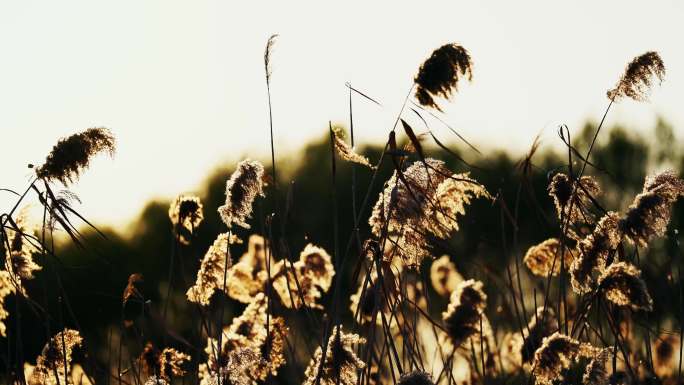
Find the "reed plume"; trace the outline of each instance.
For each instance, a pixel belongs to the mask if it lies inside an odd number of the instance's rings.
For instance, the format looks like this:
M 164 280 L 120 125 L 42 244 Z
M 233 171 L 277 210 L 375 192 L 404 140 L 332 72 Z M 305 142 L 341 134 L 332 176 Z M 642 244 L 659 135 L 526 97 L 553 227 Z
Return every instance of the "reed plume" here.
M 220 373 L 229 374 L 226 370 L 229 366 L 232 352 L 241 349 L 251 349 L 256 352 L 259 358 L 250 362 L 246 368 L 252 380 L 264 380 L 269 374 L 276 375 L 278 370 L 285 362 L 284 351 L 285 339 L 288 329 L 283 318 L 277 317 L 271 317 L 269 331 L 266 330 L 266 322 L 268 309 L 267 300 L 263 293 L 259 293 L 238 318 L 234 318 L 230 325 L 223 329 L 220 347 L 217 340 L 212 338 L 208 338 L 208 344 L 205 350 L 209 358 L 206 364 L 200 365 L 200 376 L 203 384 L 208 383 L 214 374 Z
M 349 334 L 344 332 L 340 326 L 336 326 L 332 331 L 327 344 L 326 352 L 324 362 L 321 346 L 316 350 L 308 366 L 305 371 L 305 380 L 303 385 L 314 385 L 320 372 L 320 379 L 319 384 L 324 385 L 353 385 L 357 384 L 358 378 L 358 370 L 365 368 L 365 363 L 357 357 L 354 351 L 354 345 L 365 343 L 364 339 L 355 334 Z
M 217 372 L 202 378 L 202 371 L 200 375 L 201 380 L 200 385 L 252 385 L 255 383 L 251 373 L 254 363 L 260 360 L 259 354 L 255 349 L 249 348 L 239 348 L 228 353 L 226 365 Z
M 36 360 L 36 364 L 30 376 L 26 381 L 30 384 L 50 385 L 59 384 L 68 384 L 67 380 L 70 376 L 71 363 L 73 350 L 82 344 L 83 340 L 78 331 L 70 329 L 64 329 L 49 340 Z
M 269 37 L 264 53 L 264 64 L 265 70 L 266 80 L 270 85 L 270 79 L 272 74 L 271 61 L 271 55 L 276 41 L 278 37 L 278 34 L 274 34 Z
M 334 147 L 338 156 L 343 160 L 351 162 L 362 165 L 374 170 L 375 168 L 366 157 L 355 152 L 354 149 L 347 144 L 344 139 L 343 133 L 341 129 L 336 127 L 332 129 L 333 135 Z
M 436 96 L 440 96 L 446 99 L 450 98 L 453 93 L 458 91 L 458 83 L 463 76 L 470 82 L 472 79 L 472 60 L 467 50 L 461 46 L 455 43 L 449 43 L 442 46 L 434 51 L 431 55 L 420 67 L 414 81 L 416 85 L 415 97 L 421 105 L 442 111 L 433 98 Z
M 628 306 L 635 310 L 640 310 L 651 311 L 653 307 L 653 301 L 646 287 L 645 283 L 641 278 L 641 271 L 633 265 L 626 262 L 615 262 L 608 267 L 601 275 L 598 282 L 600 287 L 604 292 L 607 299 L 619 306 Z
M 656 375 L 661 378 L 667 378 L 676 376 L 678 372 L 681 353 L 680 335 L 675 334 L 668 334 L 658 337 L 654 342 L 652 347 L 653 355 L 653 368 Z
M 12 294 L 16 293 L 16 287 L 12 281 L 10 273 L 4 270 L 0 270 L 0 336 L 6 337 L 6 326 L 4 320 L 9 316 L 9 312 L 5 308 L 5 303 L 6 297 Z
M 331 286 L 333 278 L 335 274 L 334 267 L 331 261 L 331 257 L 326 250 L 318 246 L 308 243 L 300 254 L 299 261 L 303 264 L 303 269 L 307 274 L 311 276 L 312 282 L 316 285 L 320 287 L 323 292 L 327 292 Z
M 237 168 L 226 183 L 226 199 L 225 204 L 219 207 L 218 211 L 223 221 L 229 228 L 234 224 L 248 229 L 251 226 L 245 221 L 251 217 L 253 203 L 256 197 L 264 195 L 263 188 L 263 183 L 264 167 L 260 162 L 247 159 L 238 163 Z
M 174 232 L 177 232 L 178 238 L 180 242 L 187 245 L 190 241 L 190 236 L 203 220 L 203 206 L 199 197 L 188 195 L 178 195 L 170 205 L 168 214 L 173 226 Z
M 601 218 L 591 234 L 581 241 L 578 245 L 579 256 L 574 259 L 570 269 L 571 283 L 574 291 L 580 294 L 586 293 L 592 290 L 594 282 L 591 275 L 594 270 L 603 271 L 607 263 L 610 253 L 614 251 L 620 243 L 621 237 L 621 233 L 619 227 L 619 215 L 614 212 L 609 212 Z
M 475 180 L 469 177 L 469 173 L 461 173 L 459 174 L 454 174 L 447 178 L 438 185 L 430 204 L 426 205 L 425 218 L 432 218 L 428 223 L 428 231 L 440 238 L 445 239 L 452 233 L 459 230 L 458 217 L 465 215 L 465 207 L 471 204 L 472 200 L 478 198 L 492 199 L 485 188 Z
M 293 263 L 284 260 L 278 262 L 275 266 L 275 277 L 272 282 L 273 289 L 284 306 L 291 309 L 299 309 L 303 306 L 321 309 L 323 309 L 322 305 L 317 303 L 317 300 L 321 298 L 323 294 L 322 289 L 314 283 L 314 276 L 308 272 L 308 270 L 300 260 Z
M 470 279 L 458 285 L 456 289 L 452 294 L 446 311 L 442 313 L 442 317 L 447 335 L 454 348 L 458 348 L 471 337 L 488 337 L 483 329 L 483 336 L 479 336 L 480 332 L 480 321 L 486 319 L 484 312 L 486 305 L 487 296 L 482 290 L 483 285 L 482 282 Z
M 450 259 L 449 255 L 443 255 L 443 256 L 433 261 L 430 268 L 430 277 L 433 289 L 441 296 L 449 296 L 464 279 L 457 270 L 455 264 Z
M 153 344 L 153 343 L 148 341 L 145 345 L 138 359 L 142 367 L 142 371 L 149 376 L 156 375 L 159 371 L 159 366 L 158 362 L 159 358 L 159 352 Z
M 504 335 L 499 345 L 499 355 L 501 362 L 503 371 L 506 373 L 514 373 L 520 370 L 523 366 L 523 360 L 522 355 L 524 339 L 520 333 L 511 333 L 509 332 Z
M 567 336 L 557 332 L 543 339 L 542 344 L 535 353 L 533 364 L 533 374 L 536 380 L 536 384 L 543 385 L 551 385 L 555 381 L 562 378 L 561 373 L 564 369 L 568 369 L 573 362 L 579 357 L 594 357 L 597 351 L 589 345 L 581 343 Z
M 657 80 L 658 84 L 662 82 L 666 73 L 666 69 L 663 61 L 657 52 L 650 51 L 634 58 L 627 66 L 622 76 L 617 83 L 614 88 L 607 91 L 607 97 L 612 100 L 618 100 L 625 97 L 630 98 L 636 101 L 646 101 L 649 95 L 654 82 Z
M 144 281 L 142 274 L 134 273 L 129 276 L 127 285 L 124 290 L 122 297 L 122 303 L 123 321 L 125 326 L 129 327 L 133 325 L 135 317 L 142 312 L 144 301 L 144 297 L 138 286 Z
M 643 247 L 647 246 L 650 240 L 664 235 L 669 222 L 672 207 L 678 198 L 684 194 L 684 181 L 672 170 L 667 170 L 646 178 L 642 192 L 636 196 L 633 202 L 629 207 L 624 217 L 619 220 L 619 229 L 631 243 Z
M 410 372 L 402 374 L 399 379 L 397 383 L 399 385 L 435 385 L 430 374 L 426 372 L 419 370 L 415 370 Z
M 89 128 L 84 131 L 59 140 L 47 157 L 44 164 L 36 168 L 36 175 L 40 178 L 50 181 L 57 180 L 66 185 L 77 180 L 83 170 L 88 167 L 93 157 L 100 152 L 106 152 L 112 157 L 115 151 L 115 138 L 109 129 L 105 128 Z
M 164 348 L 160 354 L 159 359 L 159 372 L 163 379 L 171 380 L 172 376 L 179 377 L 184 376 L 187 372 L 183 369 L 183 365 L 191 359 L 190 355 L 180 352 L 173 348 Z
M 551 307 L 540 306 L 536 310 L 535 314 L 531 317 L 526 329 L 524 329 L 525 334 L 524 343 L 522 344 L 520 354 L 524 365 L 532 362 L 536 351 L 542 344 L 544 339 L 552 334 L 559 329 L 559 327 L 555 313 Z
M 392 312 L 391 303 L 398 299 L 399 291 L 399 283 L 397 278 L 390 268 L 383 268 L 381 279 L 374 266 L 370 273 L 370 277 L 364 277 L 358 285 L 356 292 L 350 296 L 350 309 L 356 320 L 363 324 L 372 321 L 374 317 L 377 324 L 382 325 L 382 316 L 377 312 L 383 312 L 386 320 L 390 318 Z M 364 286 L 366 278 L 369 282 Z
M 490 197 L 485 188 L 466 174 L 452 174 L 443 162 L 432 158 L 428 158 L 423 161 L 416 161 L 400 174 L 396 171 L 386 184 L 375 205 L 369 221 L 373 235 L 380 237 L 386 227 L 390 241 L 396 249 L 396 253 L 407 267 L 416 268 L 422 260 L 430 255 L 427 237 L 429 233 L 440 238 L 445 238 L 452 232 L 458 230 L 457 216 L 464 214 L 466 205 L 470 204 L 472 199 L 482 197 Z
M 572 180 L 567 174 L 561 173 L 557 173 L 552 179 L 548 187 L 548 191 L 554 202 L 558 218 L 561 222 L 568 221 L 572 223 L 580 221 L 585 222 L 589 222 L 591 218 L 587 208 L 591 201 L 589 197 L 595 197 L 601 193 L 600 185 L 592 176 L 583 176 L 577 180 Z
M 268 279 L 266 263 L 267 264 L 265 239 L 259 235 L 253 234 L 249 238 L 247 251 L 240 257 L 239 261 L 228 270 L 228 296 L 243 303 L 250 303 L 259 292 L 263 292 Z M 274 258 L 269 258 L 272 272 L 275 268 Z
M 209 248 L 202 260 L 200 268 L 197 274 L 196 283 L 189 289 L 186 294 L 189 301 L 205 306 L 209 305 L 212 296 L 216 290 L 224 290 L 224 279 L 226 264 L 230 266 L 232 261 L 228 253 L 229 245 L 241 242 L 238 238 L 228 233 L 221 233 Z
M 599 349 L 599 353 L 591 359 L 585 370 L 582 380 L 582 385 L 607 385 L 609 382 L 609 374 L 606 366 L 610 357 L 610 350 L 605 348 L 603 349 Z
M 0 235 L 0 251 L 4 251 L 5 270 L 10 273 L 13 282 L 23 295 L 27 295 L 23 283 L 24 280 L 30 280 L 34 278 L 34 272 L 43 269 L 33 259 L 33 253 L 38 250 L 27 239 L 34 234 L 35 228 L 29 217 L 28 211 L 28 207 L 24 207 L 19 213 L 15 221 L 9 226 L 5 227 L 4 235 Z M 10 246 L 6 247 L 5 243 Z M 3 237 L 7 237 L 6 241 Z
M 323 309 L 320 304 L 316 303 L 330 287 L 335 273 L 330 255 L 322 248 L 308 243 L 300 254 L 299 260 L 293 263 L 283 260 L 276 263 L 274 267 L 275 277 L 272 282 L 274 288 L 280 299 L 282 304 L 289 308 L 298 309 L 305 304 L 310 307 Z
M 147 377 L 149 378 L 145 381 L 144 385 L 169 385 L 169 382 L 162 378 L 158 376 L 154 376 Z
M 529 248 L 524 256 L 523 261 L 533 274 L 538 276 L 547 277 L 551 274 L 552 276 L 556 276 L 560 273 L 561 267 L 561 261 L 559 255 L 562 248 L 563 250 L 563 261 L 566 271 L 571 265 L 574 258 L 571 251 L 566 247 L 562 247 L 557 238 L 551 238 Z
M 144 372 L 149 376 L 167 382 L 171 381 L 171 377 L 181 377 L 187 373 L 182 367 L 192 358 L 187 354 L 183 353 L 173 348 L 165 348 L 161 351 L 155 348 L 153 344 L 148 342 L 145 346 L 139 359 L 143 365 Z

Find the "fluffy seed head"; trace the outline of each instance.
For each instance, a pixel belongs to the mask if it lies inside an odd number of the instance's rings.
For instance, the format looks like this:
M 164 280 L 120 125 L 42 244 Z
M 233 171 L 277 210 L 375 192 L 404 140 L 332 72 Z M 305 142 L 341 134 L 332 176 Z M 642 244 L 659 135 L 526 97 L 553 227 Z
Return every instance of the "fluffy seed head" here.
M 365 363 L 357 357 L 354 351 L 354 345 L 365 343 L 364 339 L 355 334 L 348 334 L 342 331 L 338 325 L 332 331 L 328 341 L 324 363 L 321 346 L 316 350 L 305 372 L 306 378 L 303 385 L 315 385 L 319 372 L 321 373 L 320 382 L 321 385 L 353 385 L 357 383 L 358 379 L 358 370 L 365 368 Z
M 365 276 L 359 283 L 356 292 L 350 296 L 350 308 L 351 312 L 360 323 L 372 322 L 374 316 L 378 325 L 382 325 L 382 316 L 378 312 L 384 312 L 386 320 L 391 317 L 392 310 L 390 304 L 398 299 L 399 292 L 398 281 L 390 268 L 383 269 L 381 280 L 374 267 L 369 276 Z M 367 283 L 364 281 L 369 280 Z
M 250 380 L 248 384 L 252 381 L 265 380 L 268 375 L 277 375 L 278 370 L 285 362 L 284 350 L 285 346 L 285 339 L 288 329 L 283 318 L 279 317 L 270 317 L 269 331 L 266 330 L 266 322 L 268 307 L 266 297 L 260 292 L 245 309 L 241 316 L 234 318 L 230 326 L 224 328 L 220 348 L 217 339 L 209 338 L 205 351 L 209 357 L 208 362 L 200 367 L 201 384 L 210 384 L 211 379 L 217 376 L 232 376 L 230 381 L 236 381 L 240 375 Z M 246 350 L 236 357 L 233 352 Z M 244 363 L 242 358 L 252 357 Z
M 285 260 L 279 262 L 274 266 L 275 277 L 272 281 L 273 288 L 278 295 L 282 304 L 287 308 L 298 309 L 305 305 L 308 307 L 322 309 L 322 305 L 318 304 L 317 300 L 321 298 L 323 293 L 321 289 L 314 282 L 315 276 L 309 272 L 302 261 L 297 261 L 293 263 Z
M 458 82 L 464 76 L 468 81 L 472 80 L 472 60 L 467 50 L 458 44 L 452 43 L 446 44 L 435 50 L 431 55 L 421 66 L 414 80 L 415 84 L 417 85 L 415 95 L 421 105 L 441 110 L 432 97 L 439 96 L 449 99 L 453 92 L 458 92 Z
M 431 234 L 440 238 L 445 238 L 452 232 L 458 230 L 457 216 L 464 214 L 465 208 L 474 198 L 489 197 L 484 187 L 465 174 L 452 174 L 442 161 L 430 158 L 415 162 L 400 174 L 395 171 L 378 198 L 369 221 L 373 235 L 380 237 L 386 227 L 389 241 L 395 249 L 395 254 L 400 257 L 407 267 L 416 268 L 422 260 L 430 255 L 427 236 Z
M 271 54 L 276 41 L 278 37 L 278 34 L 274 34 L 269 37 L 264 53 L 264 64 L 267 83 L 270 83 L 270 78 L 272 74 L 271 61 Z
M 355 152 L 354 149 L 347 144 L 344 139 L 342 130 L 338 128 L 333 128 L 333 142 L 336 152 L 340 158 L 344 160 L 362 165 L 367 167 L 371 169 L 375 169 L 375 168 L 366 157 Z
M 606 366 L 609 358 L 610 358 L 610 349 L 600 349 L 598 354 L 594 357 L 586 367 L 582 382 L 583 385 L 608 385 L 609 375 Z
M 475 180 L 469 177 L 469 173 L 462 173 L 460 174 L 454 174 L 444 180 L 438 185 L 430 204 L 426 205 L 425 217 L 433 219 L 428 221 L 428 231 L 440 238 L 445 239 L 452 233 L 459 230 L 458 217 L 465 215 L 465 209 L 475 198 L 484 198 L 491 199 L 491 197 L 485 188 Z
M 329 289 L 332 283 L 333 276 L 335 275 L 334 267 L 331 261 L 331 257 L 326 250 L 318 246 L 311 244 L 307 244 L 301 253 L 299 259 L 303 264 L 304 268 L 311 277 L 313 284 L 318 285 L 325 293 Z
M 59 140 L 47 157 L 44 164 L 36 168 L 36 173 L 38 177 L 46 180 L 57 180 L 66 185 L 77 180 L 80 174 L 89 164 L 94 155 L 100 152 L 106 152 L 113 156 L 115 149 L 115 138 L 109 129 L 105 128 L 90 128 L 84 131 Z
M 183 367 L 191 358 L 189 355 L 180 352 L 172 348 L 166 348 L 161 351 L 155 348 L 153 344 L 148 342 L 144 348 L 139 359 L 141 362 L 145 373 L 167 382 L 174 376 L 179 377 L 185 375 L 186 373 Z
M 169 385 L 169 382 L 162 378 L 158 376 L 149 376 L 145 383 L 145 385 Z
M 399 385 L 435 385 L 430 374 L 426 372 L 418 370 L 414 370 L 414 371 L 402 374 L 399 379 L 397 383 Z
M 34 272 L 43 269 L 33 259 L 33 254 L 37 249 L 26 239 L 34 234 L 35 226 L 31 223 L 28 212 L 28 207 L 24 207 L 19 213 L 13 223 L 9 223 L 2 233 L 0 233 L 0 255 L 3 255 L 5 259 L 5 270 L 11 274 L 12 280 L 22 293 L 26 295 L 25 289 L 22 283 L 25 280 L 30 280 L 34 278 Z M 2 238 L 7 236 L 7 240 Z
M 684 182 L 673 170 L 667 170 L 658 174 L 652 175 L 646 178 L 642 192 L 636 196 L 633 202 L 629 207 L 624 217 L 620 219 L 619 226 L 621 231 L 632 243 L 642 247 L 647 246 L 649 241 L 656 237 L 663 236 L 670 219 L 671 209 L 678 198 L 684 194 Z
M 173 376 L 179 377 L 185 375 L 185 371 L 182 366 L 192 358 L 189 355 L 178 351 L 172 348 L 166 348 L 159 354 L 159 372 L 162 377 L 168 380 Z
M 591 218 L 587 208 L 590 202 L 590 197 L 595 197 L 601 193 L 600 187 L 597 181 L 591 176 L 583 176 L 577 181 L 571 180 L 569 176 L 563 173 L 559 173 L 554 176 L 549 184 L 548 191 L 554 202 L 558 218 L 561 222 L 566 221 L 573 223 L 580 221 L 588 223 Z
M 250 303 L 256 294 L 264 291 L 266 283 L 268 279 L 266 268 L 268 259 L 270 263 L 272 278 L 274 273 L 275 266 L 275 262 L 272 255 L 267 258 L 266 242 L 264 238 L 255 234 L 249 236 L 247 251 L 240 258 L 238 262 L 231 267 L 228 272 L 228 295 L 235 300 L 245 303 Z
M 540 346 L 541 346 L 544 339 L 559 329 L 556 316 L 552 308 L 540 306 L 536 309 L 536 313 L 531 318 L 525 331 L 527 333 L 521 348 L 520 352 L 522 359 L 522 363 L 528 363 L 532 362 L 535 353 Z
M 679 366 L 679 362 L 681 353 L 680 336 L 675 334 L 669 334 L 658 337 L 653 344 L 652 350 L 653 352 L 653 364 L 656 375 L 662 378 L 677 376 Z
M 562 370 L 566 369 L 580 356 L 586 354 L 587 350 L 580 342 L 557 332 L 543 339 L 542 344 L 535 353 L 533 364 L 533 374 L 536 380 L 536 384 L 543 385 L 550 385 L 560 377 Z
M 593 270 L 604 271 L 610 253 L 614 251 L 620 243 L 621 237 L 621 233 L 619 227 L 619 217 L 617 213 L 613 212 L 608 212 L 605 216 L 601 218 L 591 234 L 581 241 L 578 245 L 579 256 L 573 260 L 570 270 L 572 287 L 574 291 L 580 294 L 590 292 L 593 288 L 593 280 L 591 274 Z
M 499 350 L 499 356 L 501 360 L 502 366 L 505 373 L 513 373 L 519 371 L 523 366 L 523 359 L 521 353 L 523 350 L 524 339 L 520 333 L 506 333 L 500 343 Z
M 253 385 L 255 382 L 252 372 L 255 362 L 260 360 L 258 350 L 251 348 L 239 348 L 226 353 L 226 357 L 224 365 L 214 371 L 210 372 L 206 364 L 200 364 L 198 373 L 200 380 L 200 385 Z
M 460 283 L 452 294 L 447 309 L 442 315 L 448 337 L 455 348 L 459 347 L 471 337 L 479 335 L 480 331 L 480 319 L 486 317 L 484 312 L 486 305 L 487 295 L 482 291 L 483 283 L 471 279 Z
M 455 264 L 450 259 L 449 255 L 444 255 L 441 257 L 433 261 L 430 270 L 430 275 L 432 286 L 437 293 L 442 296 L 448 296 L 455 290 L 458 284 L 464 281 L 463 277 L 461 275 L 457 270 Z
M 274 265 L 272 281 L 273 287 L 280 299 L 282 304 L 289 308 L 298 309 L 305 304 L 309 307 L 322 308 L 320 304 L 316 303 L 330 288 L 335 271 L 329 254 L 322 248 L 309 243 L 300 254 L 299 260 L 293 263 L 286 260 L 280 261 Z
M 67 384 L 67 380 L 71 366 L 72 353 L 75 348 L 81 345 L 83 340 L 78 331 L 69 329 L 66 329 L 52 337 L 44 347 L 39 357 L 37 358 L 35 367 L 28 382 L 32 384 Z M 57 373 L 57 378 L 54 374 Z
M 534 275 L 546 277 L 551 273 L 554 277 L 560 273 L 561 267 L 561 261 L 558 255 L 563 248 L 563 262 L 566 270 L 569 270 L 573 260 L 573 255 L 566 245 L 562 248 L 558 238 L 551 238 L 529 248 L 524 257 L 523 260 L 526 265 Z
M 626 262 L 617 262 L 610 265 L 601 275 L 598 282 L 600 287 L 604 292 L 607 299 L 619 306 L 628 306 L 635 310 L 640 310 L 651 311 L 653 306 L 653 301 L 647 289 L 644 281 L 640 278 L 641 274 L 640 270 L 633 265 Z
M 203 206 L 198 196 L 180 195 L 174 199 L 169 208 L 169 217 L 173 225 L 174 229 L 178 231 L 180 241 L 185 244 L 189 244 L 189 238 L 187 232 L 192 232 L 199 226 L 203 219 Z
M 666 71 L 664 63 L 657 52 L 649 51 L 633 59 L 627 66 L 622 76 L 613 89 L 609 90 L 607 93 L 608 98 L 612 100 L 618 100 L 625 97 L 638 101 L 646 101 L 651 90 L 653 84 L 656 80 L 660 84 L 664 78 Z
M 218 211 L 224 223 L 230 228 L 233 224 L 246 228 L 251 228 L 245 221 L 251 216 L 253 203 L 256 197 L 264 195 L 263 188 L 263 183 L 264 167 L 260 162 L 247 159 L 240 162 L 237 166 L 236 170 L 226 184 L 226 199 L 225 204 L 219 207 Z
M 12 281 L 10 273 L 4 270 L 0 270 L 0 336 L 6 337 L 6 326 L 4 321 L 9 315 L 8 311 L 5 308 L 5 300 L 7 296 L 11 294 L 16 293 L 16 287 Z
M 230 267 L 232 262 L 229 252 L 229 245 L 240 242 L 238 238 L 227 233 L 221 233 L 215 240 L 206 253 L 201 263 L 200 270 L 198 271 L 195 285 L 188 289 L 186 294 L 189 301 L 205 306 L 209 305 L 212 296 L 216 290 L 223 290 L 227 284 L 224 280 L 226 269 Z
M 144 281 L 143 275 L 139 273 L 135 273 L 130 275 L 122 296 L 122 303 L 123 321 L 125 326 L 129 327 L 133 325 L 135 319 L 140 315 L 145 300 L 141 290 L 141 285 Z

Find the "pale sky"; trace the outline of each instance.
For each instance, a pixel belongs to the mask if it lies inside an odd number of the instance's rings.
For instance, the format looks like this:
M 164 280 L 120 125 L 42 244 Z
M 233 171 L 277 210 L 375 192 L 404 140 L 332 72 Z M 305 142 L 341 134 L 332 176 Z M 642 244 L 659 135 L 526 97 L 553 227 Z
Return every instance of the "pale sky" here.
M 257 1 L 21 1 L 0 2 L 0 186 L 23 191 L 31 174 L 27 163 L 40 164 L 57 139 L 92 126 L 108 126 L 118 138 L 118 152 L 113 160 L 101 156 L 73 188 L 83 201 L 79 211 L 100 224 L 122 225 L 130 222 L 151 197 L 171 198 L 178 193 L 195 191 L 215 167 L 233 164 L 245 156 L 261 158 L 269 153 L 269 140 L 263 58 L 265 42 L 272 33 L 280 34 L 272 58 L 273 71 L 272 84 L 277 154 L 290 153 L 326 132 L 327 120 L 346 122 L 348 114 L 346 81 L 384 103 L 382 109 L 358 99 L 355 103 L 355 126 L 359 142 L 382 144 L 420 63 L 442 44 L 456 41 L 469 50 L 474 62 L 474 82 L 461 90 L 445 108 L 443 118 L 483 149 L 507 148 L 522 152 L 539 132 L 545 146 L 557 145 L 556 127 L 563 122 L 576 132 L 587 118 L 599 119 L 607 103 L 605 91 L 613 85 L 631 58 L 649 50 L 659 51 L 669 70 L 664 84 L 653 92 L 650 103 L 623 102 L 610 113 L 608 123 L 622 122 L 633 128 L 650 128 L 658 113 L 673 123 L 680 138 L 684 136 L 684 26 L 683 1 L 554 1 L 446 2 L 350 1 L 329 2 Z M 7 211 L 14 198 L 0 191 L 0 212 Z M 446 142 L 455 139 L 445 131 L 439 133 Z

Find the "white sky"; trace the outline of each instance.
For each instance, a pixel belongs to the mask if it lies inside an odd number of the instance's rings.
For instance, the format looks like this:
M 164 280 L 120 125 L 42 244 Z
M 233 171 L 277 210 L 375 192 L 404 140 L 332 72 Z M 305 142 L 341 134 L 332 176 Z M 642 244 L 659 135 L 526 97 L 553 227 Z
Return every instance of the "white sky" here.
M 264 1 L 27 1 L 0 2 L 0 186 L 23 190 L 30 175 L 27 163 L 40 164 L 58 138 L 94 126 L 110 127 L 119 139 L 116 159 L 99 158 L 73 189 L 84 200 L 80 212 L 100 223 L 123 224 L 134 217 L 150 197 L 169 197 L 196 189 L 214 167 L 232 163 L 245 156 L 260 157 L 269 152 L 263 61 L 264 43 L 273 32 L 281 34 L 272 57 L 276 152 L 281 154 L 300 148 L 306 141 L 324 134 L 328 120 L 347 121 L 346 80 L 384 103 L 382 109 L 358 100 L 355 111 L 357 134 L 360 142 L 382 142 L 419 65 L 434 49 L 447 42 L 458 42 L 469 50 L 475 63 L 473 84 L 464 87 L 445 110 L 444 118 L 482 148 L 505 147 L 519 151 L 527 148 L 540 131 L 545 145 L 555 144 L 557 124 L 564 123 L 577 130 L 586 118 L 598 119 L 606 105 L 605 91 L 615 83 L 629 59 L 650 49 L 659 51 L 669 69 L 666 80 L 647 104 L 623 102 L 609 116 L 609 123 L 622 122 L 632 127 L 650 127 L 657 113 L 668 118 L 682 137 L 684 86 L 684 4 L 680 1 L 572 1 L 430 2 L 364 1 L 316 2 Z M 11 196 L 0 191 L 0 212 L 12 204 Z M 453 138 L 444 133 L 444 142 Z

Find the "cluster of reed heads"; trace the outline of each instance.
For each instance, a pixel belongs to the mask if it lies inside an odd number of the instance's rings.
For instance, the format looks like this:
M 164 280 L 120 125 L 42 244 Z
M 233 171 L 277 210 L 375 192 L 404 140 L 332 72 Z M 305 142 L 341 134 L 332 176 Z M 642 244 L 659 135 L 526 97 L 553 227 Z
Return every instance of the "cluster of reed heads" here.
M 226 183 L 225 204 L 211 210 L 226 226 L 201 258 L 194 282 L 183 282 L 186 310 L 193 313 L 194 335 L 184 337 L 168 330 L 163 341 L 147 341 L 141 319 L 163 307 L 160 324 L 165 325 L 175 261 L 169 260 L 169 287 L 164 304 L 151 304 L 140 287 L 144 275 L 133 271 L 123 291 L 120 326 L 120 341 L 114 364 L 94 361 L 98 347 L 90 346 L 76 327 L 66 328 L 63 315 L 47 315 L 23 284 L 46 264 L 59 262 L 52 232 L 62 230 L 77 244 L 82 236 L 73 219 L 86 220 L 72 208 L 73 197 L 67 190 L 54 192 L 57 181 L 66 186 L 75 182 L 97 152 L 114 152 L 115 142 L 110 130 L 95 127 L 59 141 L 24 192 L 11 212 L 1 215 L 0 334 L 11 341 L 22 323 L 4 325 L 13 309 L 4 306 L 9 295 L 27 303 L 45 318 L 45 333 L 50 337 L 38 358 L 5 355 L 6 381 L 24 384 L 93 384 L 99 372 L 100 381 L 109 384 L 221 384 L 302 383 L 308 385 L 537 383 L 581 383 L 587 385 L 653 383 L 681 384 L 681 329 L 664 333 L 650 329 L 648 318 L 655 302 L 640 274 L 640 254 L 654 239 L 665 236 L 673 205 L 684 192 L 684 181 L 670 169 L 649 176 L 629 207 L 620 212 L 601 206 L 601 185 L 589 174 L 592 143 L 583 156 L 560 131 L 570 151 L 568 166 L 549 177 L 548 197 L 556 207 L 558 236 L 530 246 L 522 258 L 513 251 L 516 269 L 519 258 L 529 271 L 508 268 L 508 277 L 492 278 L 486 272 L 465 278 L 456 268 L 453 260 L 469 256 L 434 255 L 433 245 L 455 235 L 473 200 L 485 200 L 515 227 L 504 198 L 472 178 L 468 172 L 453 173 L 443 161 L 429 157 L 424 142 L 429 137 L 444 147 L 427 125 L 424 133 L 417 132 L 403 117 L 409 111 L 419 117 L 440 110 L 439 99 L 449 99 L 463 80 L 472 80 L 473 66 L 468 50 L 457 44 L 447 44 L 435 50 L 419 69 L 410 88 L 410 97 L 400 110 L 379 161 L 374 163 L 354 150 L 340 130 L 330 127 L 332 187 L 337 166 L 373 174 L 370 191 L 382 164 L 390 164 L 394 172 L 373 204 L 369 192 L 352 213 L 355 225 L 346 244 L 339 241 L 336 228 L 332 251 L 323 249 L 313 240 L 298 253 L 291 253 L 286 240 L 274 235 L 273 224 L 285 221 L 291 204 L 272 199 L 266 215 L 254 217 L 255 201 L 268 206 L 268 195 L 278 190 L 274 154 L 271 175 L 260 162 L 248 159 L 240 162 Z M 610 106 L 624 97 L 643 101 L 654 83 L 662 80 L 666 69 L 658 53 L 648 52 L 629 63 L 622 77 L 607 94 Z M 178 195 L 167 211 L 177 247 L 190 247 L 205 217 L 204 206 L 196 195 Z M 31 193 L 37 197 L 43 212 L 41 225 L 32 224 L 27 211 L 18 209 Z M 543 293 L 531 293 L 521 283 L 523 273 L 542 283 Z M 244 304 L 241 314 L 226 320 L 226 298 Z M 489 318 L 507 309 L 511 322 L 495 326 Z M 267 84 L 271 78 L 271 38 L 265 54 Z M 263 231 L 244 238 L 237 236 L 256 222 Z M 345 294 L 341 281 L 350 277 L 354 291 Z M 369 233 L 360 232 L 362 217 L 368 217 Z M 350 94 L 376 101 L 348 85 Z M 531 172 L 532 152 L 522 166 Z M 239 258 L 232 257 L 235 249 L 247 249 Z M 68 304 L 63 291 L 54 294 Z M 403 131 L 406 145 L 397 144 Z M 305 321 L 292 321 L 298 313 Z M 292 368 L 304 369 L 294 376 Z M 528 311 L 531 297 L 535 307 Z

